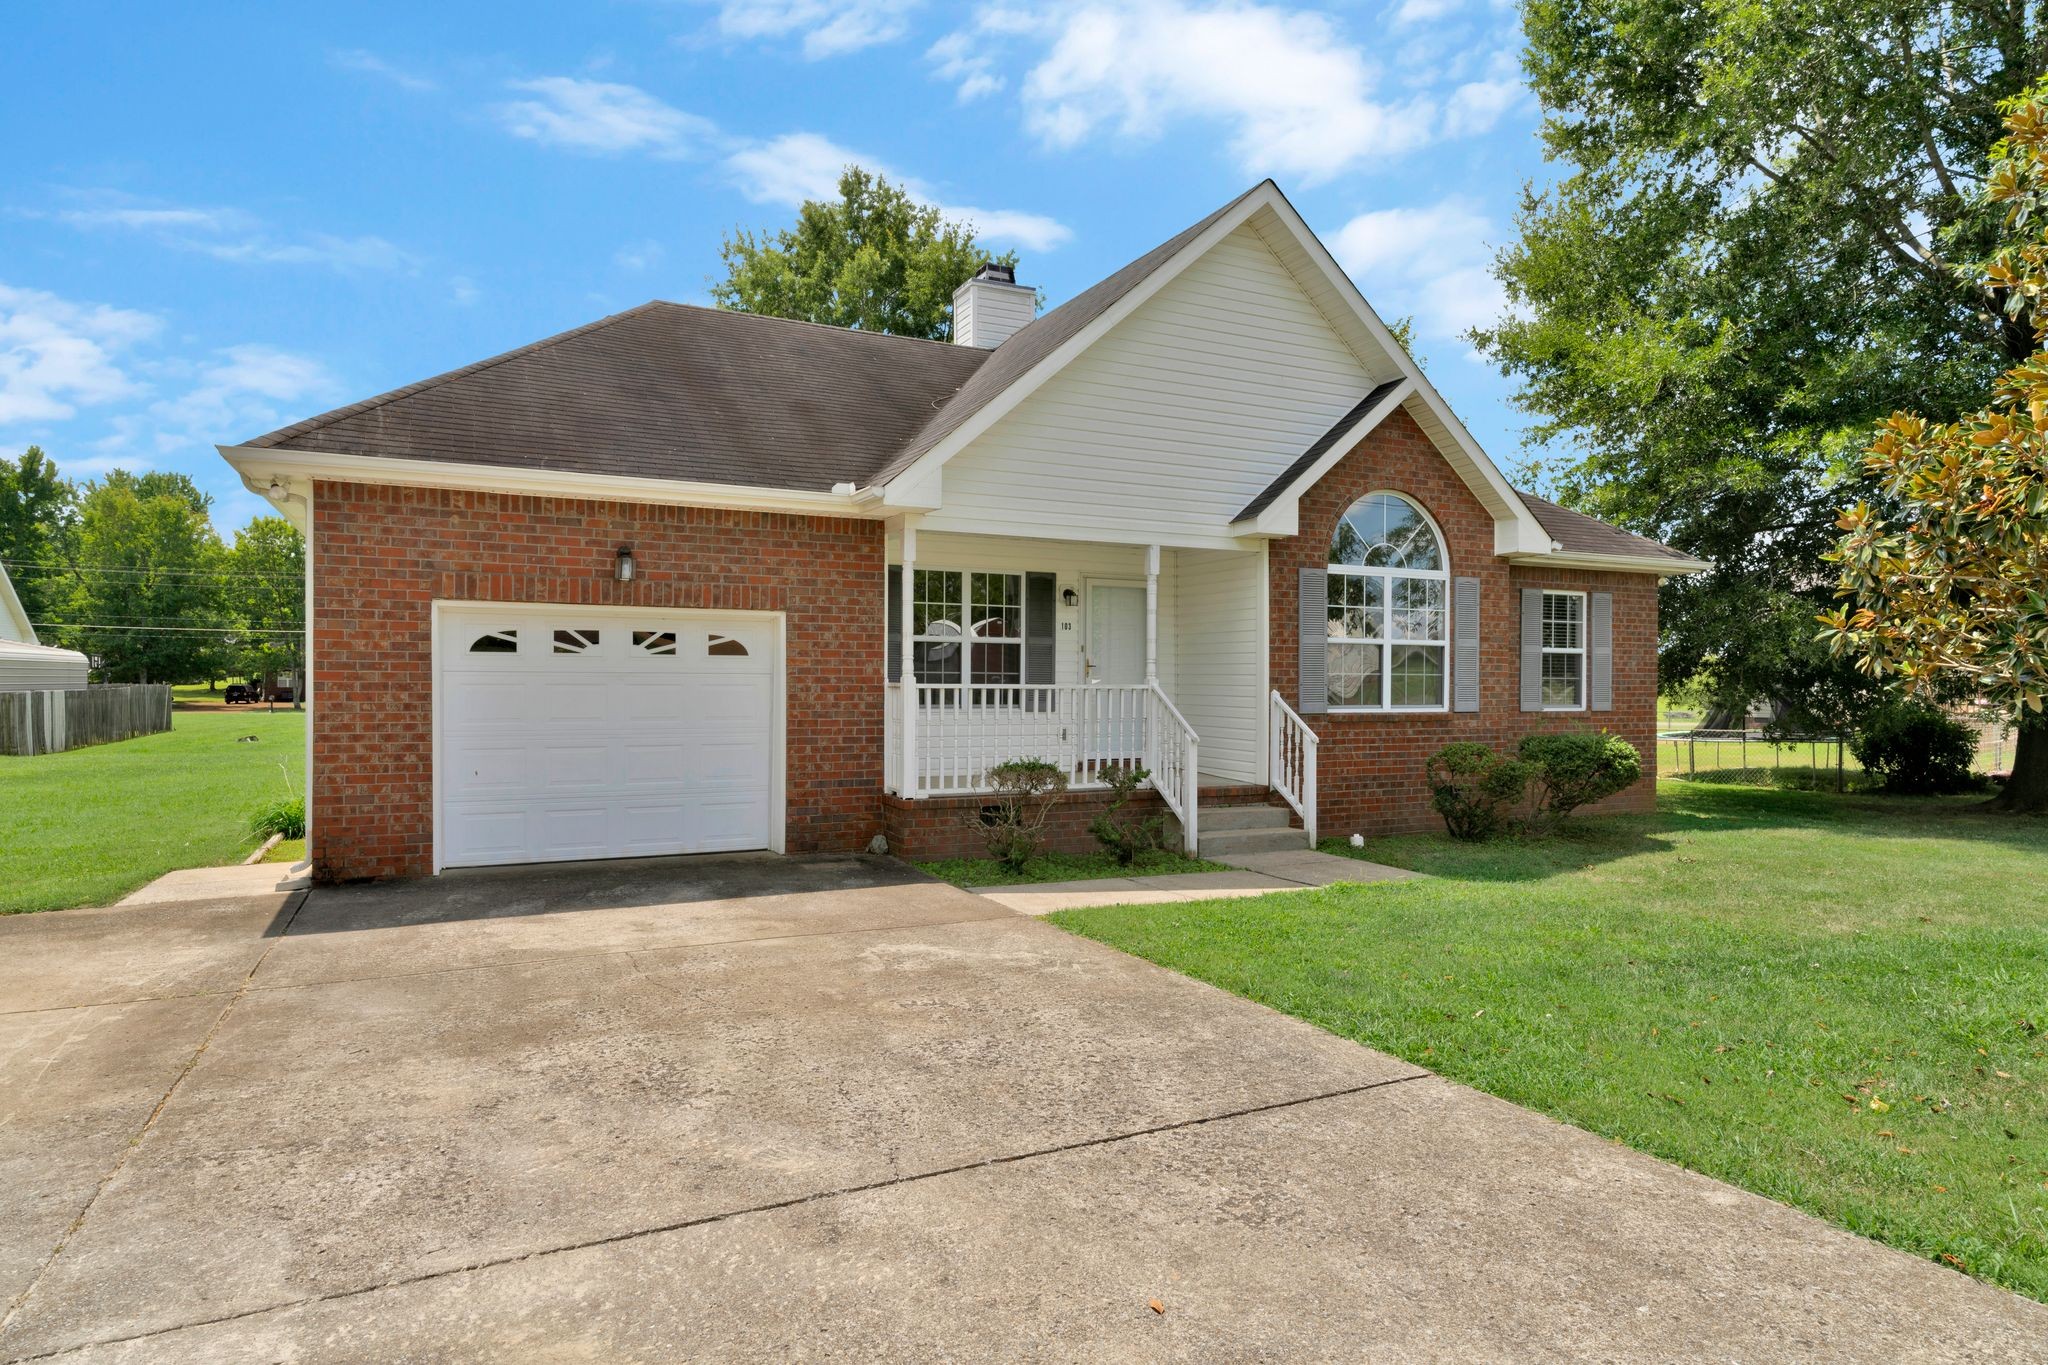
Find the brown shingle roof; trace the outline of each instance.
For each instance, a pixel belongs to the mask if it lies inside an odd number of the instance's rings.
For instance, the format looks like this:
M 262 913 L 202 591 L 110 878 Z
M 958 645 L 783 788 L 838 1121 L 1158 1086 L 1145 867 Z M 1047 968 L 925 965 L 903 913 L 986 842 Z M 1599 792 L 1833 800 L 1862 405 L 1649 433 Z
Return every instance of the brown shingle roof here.
M 247 443 L 251 446 L 820 491 L 842 481 L 867 484 L 931 415 L 992 357 L 991 351 L 673 303 L 653 302 L 498 356 L 287 427 Z
M 1562 551 L 1570 553 L 1610 555 L 1652 560 L 1663 559 L 1691 563 L 1692 557 L 1661 543 L 1620 529 L 1527 492 L 1519 492 L 1518 496 Z
M 256 438 L 248 446 L 821 491 L 845 480 L 872 486 L 902 471 L 1103 313 L 1259 187 L 1255 187 L 988 350 L 657 301 Z

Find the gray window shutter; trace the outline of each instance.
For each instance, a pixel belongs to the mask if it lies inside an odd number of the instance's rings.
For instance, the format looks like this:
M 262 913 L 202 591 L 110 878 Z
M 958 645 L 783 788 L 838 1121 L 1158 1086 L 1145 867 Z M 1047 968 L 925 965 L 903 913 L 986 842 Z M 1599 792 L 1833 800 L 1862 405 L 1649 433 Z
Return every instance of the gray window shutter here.
M 1028 684 L 1053 684 L 1056 680 L 1057 581 L 1055 573 L 1033 572 L 1025 574 L 1024 617 L 1023 681 Z
M 1526 712 L 1543 710 L 1542 673 L 1542 632 L 1543 590 L 1524 588 L 1521 593 L 1521 644 L 1520 709 Z
M 1454 644 L 1452 709 L 1457 712 L 1477 712 L 1480 708 L 1479 668 L 1480 650 L 1480 580 L 1473 578 L 1455 579 L 1453 607 L 1453 640 Z
M 903 611 L 902 592 L 902 568 L 898 565 L 890 565 L 887 570 L 887 596 L 886 655 L 885 666 L 887 682 L 901 681 L 902 664 Z
M 1613 705 L 1612 594 L 1594 593 L 1588 597 L 1588 687 L 1589 709 L 1595 711 L 1612 711 Z
M 1320 568 L 1302 567 L 1299 572 L 1299 676 L 1298 709 L 1303 714 L 1325 714 L 1328 709 L 1327 657 L 1328 627 L 1327 600 L 1327 572 Z

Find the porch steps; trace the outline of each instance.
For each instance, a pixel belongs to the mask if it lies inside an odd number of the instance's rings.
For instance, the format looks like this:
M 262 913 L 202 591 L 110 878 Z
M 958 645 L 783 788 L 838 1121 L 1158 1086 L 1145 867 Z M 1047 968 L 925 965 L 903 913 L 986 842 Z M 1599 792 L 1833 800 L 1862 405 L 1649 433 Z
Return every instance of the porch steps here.
M 1292 822 L 1292 812 L 1283 805 L 1261 802 L 1234 801 L 1228 804 L 1202 804 L 1199 813 L 1199 852 L 1202 857 L 1225 862 L 1238 855 L 1301 849 L 1306 846 L 1306 833 Z

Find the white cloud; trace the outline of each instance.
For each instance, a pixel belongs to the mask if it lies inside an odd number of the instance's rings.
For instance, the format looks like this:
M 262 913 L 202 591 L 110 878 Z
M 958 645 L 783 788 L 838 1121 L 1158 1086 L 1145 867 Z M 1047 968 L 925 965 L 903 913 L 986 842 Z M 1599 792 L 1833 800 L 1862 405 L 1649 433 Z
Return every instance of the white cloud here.
M 1515 52 L 1503 50 L 1489 62 L 1486 78 L 1461 83 L 1446 101 L 1444 131 L 1447 137 L 1477 136 L 1490 131 L 1504 115 L 1524 102 L 1528 94 Z
M 916 178 L 898 173 L 875 158 L 865 156 L 818 134 L 799 131 L 741 149 L 727 157 L 726 166 L 743 194 L 754 201 L 796 207 L 806 200 L 836 200 L 840 175 L 848 165 L 857 165 L 888 178 L 919 201 L 936 207 L 945 218 L 972 222 L 979 236 L 993 242 L 1013 243 L 1031 251 L 1049 251 L 1071 239 L 1072 230 L 1048 216 L 1016 210 L 984 209 L 951 205 Z
M 661 262 L 665 256 L 665 250 L 661 244 L 651 239 L 643 239 L 620 246 L 613 254 L 613 264 L 623 270 L 638 272 L 651 268 Z
M 818 134 L 798 131 L 732 152 L 725 163 L 742 193 L 754 202 L 796 206 L 808 199 L 836 199 L 837 182 L 845 166 L 859 164 L 876 171 L 881 169 L 875 162 Z
M 250 216 L 238 210 L 223 208 L 171 207 L 137 207 L 131 206 L 56 211 L 52 217 L 70 226 L 86 229 L 115 228 L 152 232 L 179 231 L 222 232 L 250 229 L 256 223 Z
M 926 57 L 934 64 L 938 78 L 955 84 L 958 103 L 965 104 L 1000 90 L 1006 82 L 994 70 L 994 55 L 975 33 L 960 31 L 943 36 L 927 50 Z
M 342 271 L 402 271 L 417 264 L 413 255 L 380 236 L 346 237 L 316 232 L 296 241 L 278 241 L 261 237 L 230 241 L 173 241 L 169 244 L 227 261 L 266 264 L 298 264 L 322 266 Z
M 908 15 L 920 5 L 920 0 L 724 0 L 719 13 L 718 28 L 725 36 L 746 39 L 780 38 L 801 32 L 803 56 L 814 60 L 840 55 L 900 39 L 906 32 Z
M 0 285 L 0 425 L 67 420 L 80 406 L 102 404 L 134 394 L 138 386 L 116 357 L 157 333 L 161 320 L 140 311 L 74 302 L 44 291 Z
M 196 371 L 189 386 L 178 396 L 149 405 L 146 424 L 159 452 L 250 437 L 305 413 L 302 407 L 334 395 L 339 386 L 327 366 L 310 357 L 259 344 L 226 347 Z
M 450 300 L 460 307 L 467 307 L 475 303 L 480 298 L 480 291 L 472 279 L 464 275 L 456 275 L 449 279 Z
M 592 153 L 650 152 L 661 155 L 686 155 L 717 132 L 709 120 L 678 110 L 632 85 L 559 76 L 511 82 L 511 87 L 538 97 L 498 105 L 493 112 L 512 134 L 546 144 Z
M 1015 210 L 990 210 L 971 207 L 939 204 L 940 211 L 946 218 L 970 222 L 977 237 L 993 242 L 1014 244 L 1035 253 L 1052 250 L 1072 239 L 1072 230 L 1051 217 Z
M 1393 13 L 1393 21 L 1398 24 L 1411 24 L 1441 18 L 1461 8 L 1463 0 L 1402 0 Z
M 148 204 L 105 191 L 74 192 L 88 204 L 78 208 L 20 211 L 26 216 L 50 219 L 83 231 L 135 232 L 150 237 L 163 246 L 231 262 L 322 266 L 346 272 L 408 270 L 418 263 L 413 255 L 388 240 L 376 235 L 345 236 L 317 231 L 296 236 L 280 235 L 248 211 L 232 207 Z
M 436 82 L 388 62 L 374 53 L 363 49 L 337 50 L 330 54 L 330 63 L 338 69 L 376 76 L 404 90 L 414 93 L 430 92 L 438 88 Z
M 1468 328 L 1495 322 L 1506 308 L 1505 293 L 1489 271 L 1492 224 L 1468 201 L 1453 197 L 1429 205 L 1372 211 L 1353 218 L 1330 238 L 1331 251 L 1384 318 L 1414 315 L 1420 335 L 1438 339 L 1460 339 Z
M 1126 138 L 1151 140 L 1179 119 L 1215 120 L 1231 128 L 1231 152 L 1250 173 L 1286 175 L 1311 182 L 1328 179 L 1368 159 L 1402 153 L 1429 141 L 1437 121 L 1433 100 L 1419 93 L 1396 101 L 1378 96 L 1379 71 L 1329 17 L 1318 13 L 1224 0 L 1098 0 L 1038 10 L 984 9 L 958 45 L 943 38 L 933 53 L 941 74 L 955 80 L 963 96 L 976 78 L 991 72 L 970 55 L 1016 35 L 1043 47 L 1021 89 L 1026 127 L 1050 147 L 1067 149 L 1107 128 Z

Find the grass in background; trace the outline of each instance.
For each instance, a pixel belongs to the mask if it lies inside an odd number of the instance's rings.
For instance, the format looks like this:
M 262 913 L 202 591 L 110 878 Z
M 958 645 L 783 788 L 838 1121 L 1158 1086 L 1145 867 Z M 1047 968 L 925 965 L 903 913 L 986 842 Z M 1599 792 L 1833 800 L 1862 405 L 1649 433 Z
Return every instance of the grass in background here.
M 965 858 L 923 861 L 913 864 L 924 872 L 961 887 L 976 887 L 1230 870 L 1225 865 L 1161 849 L 1138 859 L 1132 866 L 1119 865 L 1111 855 L 1101 852 L 1086 854 L 1046 853 L 1033 858 L 1020 873 L 995 860 Z
M 108 904 L 170 870 L 238 862 L 261 842 L 248 825 L 255 808 L 289 791 L 303 790 L 306 713 L 239 708 L 228 711 L 174 711 L 172 731 L 58 754 L 0 758 L 0 914 Z
M 1211 902 L 1061 911 L 1054 922 L 1506 1098 L 2034 1297 L 2048 1301 L 2048 822 L 1974 812 L 1978 798 L 1915 800 L 1663 783 L 1656 815 L 1586 818 L 1554 840 L 1466 845 L 1426 836 L 1371 841 L 1359 856 L 1432 874 L 1424 880 Z

